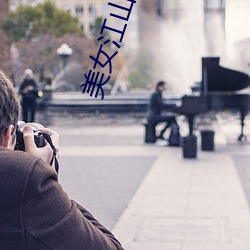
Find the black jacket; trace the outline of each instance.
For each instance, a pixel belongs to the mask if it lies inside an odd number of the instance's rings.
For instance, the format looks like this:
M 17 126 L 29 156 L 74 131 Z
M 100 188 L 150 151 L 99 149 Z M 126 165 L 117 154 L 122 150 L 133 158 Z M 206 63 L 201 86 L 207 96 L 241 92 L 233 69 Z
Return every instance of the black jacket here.
M 23 98 L 37 98 L 38 96 L 38 88 L 36 82 L 32 79 L 24 79 L 20 86 L 19 90 L 19 94 L 21 94 Z M 25 88 L 27 87 L 29 86 L 33 87 L 33 90 L 29 91 L 28 93 L 24 93 Z
M 162 93 L 158 90 L 157 90 L 151 95 L 147 108 L 147 115 L 148 119 L 150 117 L 161 115 L 162 109 L 168 107 L 168 105 L 163 103 L 162 97 Z

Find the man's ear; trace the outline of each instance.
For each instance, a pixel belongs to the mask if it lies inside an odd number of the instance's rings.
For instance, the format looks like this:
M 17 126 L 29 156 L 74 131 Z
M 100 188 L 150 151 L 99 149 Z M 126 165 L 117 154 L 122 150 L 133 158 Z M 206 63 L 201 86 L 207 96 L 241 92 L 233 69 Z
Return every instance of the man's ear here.
M 13 140 L 13 133 L 14 127 L 15 126 L 11 125 L 5 130 L 3 137 L 2 138 L 2 146 L 7 148 L 10 149 L 14 149 Z

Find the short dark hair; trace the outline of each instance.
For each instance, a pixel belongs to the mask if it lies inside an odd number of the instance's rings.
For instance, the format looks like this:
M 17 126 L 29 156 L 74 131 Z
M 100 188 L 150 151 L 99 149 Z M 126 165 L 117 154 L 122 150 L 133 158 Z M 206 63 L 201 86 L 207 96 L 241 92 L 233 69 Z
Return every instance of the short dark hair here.
M 157 86 L 156 84 L 156 89 L 157 89 L 167 83 L 164 81 L 158 81 Z
M 11 125 L 12 125 L 16 128 L 18 120 L 20 108 L 20 104 L 18 96 L 14 88 L 12 83 L 8 77 L 0 70 L 0 141 L 1 143 L 2 133 Z

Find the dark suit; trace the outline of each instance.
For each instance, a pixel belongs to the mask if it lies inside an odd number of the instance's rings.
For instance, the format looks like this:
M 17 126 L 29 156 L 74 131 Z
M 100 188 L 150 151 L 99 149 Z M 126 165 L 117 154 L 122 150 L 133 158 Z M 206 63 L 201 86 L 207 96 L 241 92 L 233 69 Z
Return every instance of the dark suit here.
M 57 181 L 57 175 L 52 167 L 35 157 L 31 156 L 24 152 L 10 150 L 0 147 L 0 193 L 0 250 L 46 250 L 50 249 L 55 250 L 104 250 L 123 249 L 120 244 L 111 233 L 96 220 L 93 217 L 88 211 L 75 202 L 70 200 Z
M 158 90 L 156 90 L 151 96 L 148 104 L 147 111 L 147 117 L 148 123 L 151 123 L 157 125 L 157 124 L 162 122 L 166 122 L 166 126 L 164 128 L 160 133 L 159 137 L 163 137 L 164 134 L 167 128 L 168 128 L 172 125 L 170 124 L 177 124 L 176 121 L 175 116 L 171 115 L 162 115 L 162 109 L 170 107 L 164 103 L 162 99 L 162 93 Z

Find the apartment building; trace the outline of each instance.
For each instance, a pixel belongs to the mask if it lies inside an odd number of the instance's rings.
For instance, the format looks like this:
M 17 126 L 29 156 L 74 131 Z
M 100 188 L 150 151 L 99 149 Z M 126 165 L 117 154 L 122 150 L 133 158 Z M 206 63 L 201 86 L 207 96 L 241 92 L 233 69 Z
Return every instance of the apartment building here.
M 123 30 L 125 22 L 123 20 L 110 16 L 110 13 L 113 13 L 117 15 L 126 16 L 127 12 L 121 9 L 116 8 L 107 4 L 110 2 L 120 6 L 129 7 L 131 2 L 124 0 L 50 0 L 53 2 L 60 8 L 68 12 L 79 19 L 79 24 L 81 28 L 87 35 L 91 35 L 96 17 L 102 16 L 103 18 L 107 18 L 107 26 L 111 27 L 118 30 Z M 123 48 L 126 50 L 133 50 L 137 49 L 138 45 L 138 23 L 137 4 L 134 4 L 133 9 L 131 13 L 125 35 L 123 41 Z M 27 4 L 32 5 L 44 2 L 44 0 L 10 0 L 10 9 L 14 10 L 19 4 Z M 114 40 L 119 40 L 120 34 L 114 32 L 110 32 L 111 36 Z
M 113 13 L 117 15 L 126 16 L 127 12 L 121 9 L 116 8 L 108 5 L 109 1 L 121 6 L 129 7 L 131 3 L 125 0 L 114 0 L 116 1 L 108 0 L 56 0 L 52 0 L 58 7 L 68 12 L 72 15 L 78 17 L 80 27 L 84 30 L 85 34 L 91 34 L 94 27 L 94 24 L 96 17 L 102 16 L 103 18 L 107 18 L 107 26 L 111 27 L 118 30 L 123 30 L 125 23 L 123 20 L 110 16 L 110 13 Z M 137 4 L 134 4 L 128 23 L 128 26 L 124 37 L 123 44 L 125 50 L 136 49 L 138 45 L 138 25 Z M 119 40 L 120 34 L 111 31 L 110 34 L 114 40 Z

